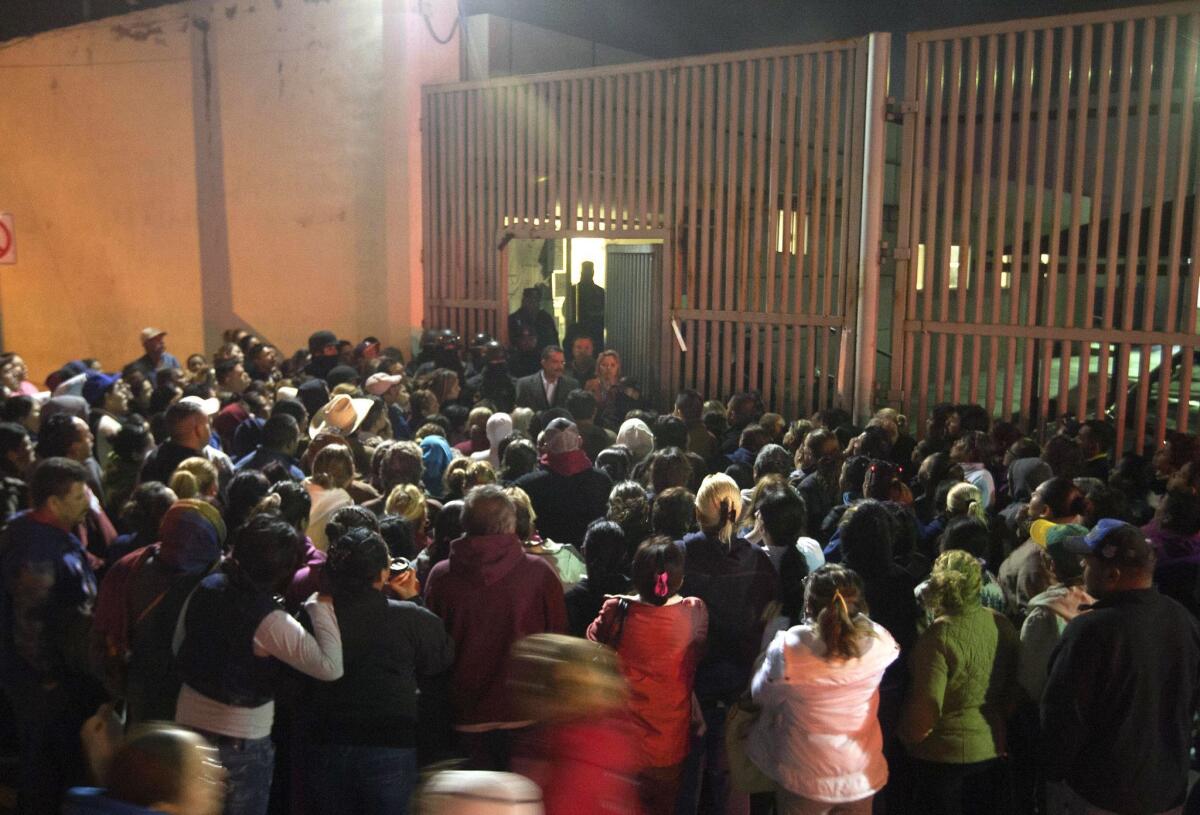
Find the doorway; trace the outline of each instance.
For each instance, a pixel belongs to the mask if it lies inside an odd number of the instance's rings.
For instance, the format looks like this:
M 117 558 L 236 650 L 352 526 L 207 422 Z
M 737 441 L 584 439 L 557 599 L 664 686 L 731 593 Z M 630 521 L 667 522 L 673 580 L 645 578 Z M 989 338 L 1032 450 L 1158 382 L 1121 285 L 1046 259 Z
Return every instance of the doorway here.
M 540 309 L 553 317 L 558 336 L 570 363 L 573 338 L 582 333 L 592 337 L 596 354 L 608 347 L 620 353 L 623 376 L 635 382 L 644 394 L 654 393 L 662 380 L 660 337 L 664 316 L 662 297 L 663 239 L 562 236 L 543 238 L 517 238 L 509 241 L 507 261 L 508 276 L 507 301 L 509 315 L 520 308 L 525 290 L 536 286 L 540 291 Z M 594 288 L 582 283 L 589 272 Z M 597 313 L 596 286 L 602 303 Z

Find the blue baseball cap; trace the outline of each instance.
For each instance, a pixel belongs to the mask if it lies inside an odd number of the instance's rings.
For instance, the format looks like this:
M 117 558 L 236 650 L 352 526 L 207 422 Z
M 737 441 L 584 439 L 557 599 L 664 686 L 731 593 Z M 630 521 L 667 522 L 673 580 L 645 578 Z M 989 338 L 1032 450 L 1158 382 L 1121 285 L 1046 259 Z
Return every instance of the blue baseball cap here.
M 106 393 L 121 377 L 119 373 L 108 374 L 97 372 L 88 372 L 82 390 L 82 395 L 91 407 L 98 407 L 102 405 Z
M 1085 535 L 1067 537 L 1062 542 L 1063 548 L 1068 552 L 1079 555 L 1096 557 L 1101 561 L 1134 566 L 1145 566 L 1151 561 L 1153 553 L 1151 546 L 1142 531 L 1131 524 L 1112 518 L 1105 518 L 1099 520 L 1093 529 Z

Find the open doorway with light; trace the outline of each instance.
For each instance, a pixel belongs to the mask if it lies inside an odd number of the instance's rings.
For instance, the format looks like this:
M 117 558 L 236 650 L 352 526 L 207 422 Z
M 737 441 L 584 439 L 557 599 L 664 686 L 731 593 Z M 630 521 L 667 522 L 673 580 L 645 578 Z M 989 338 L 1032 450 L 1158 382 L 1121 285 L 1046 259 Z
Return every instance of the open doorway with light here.
M 622 375 L 647 394 L 658 391 L 661 359 L 660 338 L 664 315 L 662 299 L 663 239 L 623 238 L 566 235 L 559 237 L 512 239 L 507 245 L 508 307 L 510 316 L 520 309 L 527 296 L 536 300 L 538 309 L 552 317 L 555 336 L 567 355 L 569 370 L 573 363 L 574 340 L 583 336 L 592 339 L 593 357 L 608 348 L 620 354 Z M 578 369 L 574 374 L 578 379 L 584 372 Z

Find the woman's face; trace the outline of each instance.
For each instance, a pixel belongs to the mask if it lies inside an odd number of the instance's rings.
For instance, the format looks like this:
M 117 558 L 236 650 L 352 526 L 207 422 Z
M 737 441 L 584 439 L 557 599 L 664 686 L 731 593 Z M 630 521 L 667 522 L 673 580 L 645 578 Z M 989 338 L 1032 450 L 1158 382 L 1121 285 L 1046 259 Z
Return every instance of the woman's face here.
M 0 368 L 0 383 L 11 391 L 15 391 L 19 386 L 20 381 L 16 375 L 16 370 L 15 361 L 11 361 Z
M 604 356 L 597 362 L 597 370 L 601 379 L 607 382 L 615 382 L 619 375 L 619 364 L 616 358 L 612 356 Z
M 449 383 L 446 393 L 445 402 L 451 402 L 458 398 L 461 392 L 461 388 L 456 377 L 454 380 Z
M 31 433 L 36 434 L 40 428 L 40 414 L 41 408 L 39 404 L 35 401 L 30 411 L 22 421 L 23 426 Z
M 12 358 L 13 374 L 18 383 L 26 379 L 28 373 L 26 364 L 20 356 L 15 356 Z

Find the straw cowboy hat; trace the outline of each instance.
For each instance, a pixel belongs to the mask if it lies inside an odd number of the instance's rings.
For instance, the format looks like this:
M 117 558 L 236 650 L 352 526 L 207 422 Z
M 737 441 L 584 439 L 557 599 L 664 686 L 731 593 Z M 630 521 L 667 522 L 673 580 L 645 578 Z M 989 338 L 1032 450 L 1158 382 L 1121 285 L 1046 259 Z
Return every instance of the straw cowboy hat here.
M 344 435 L 349 435 L 355 432 L 367 415 L 373 404 L 372 400 L 363 398 L 353 398 L 343 393 L 334 397 L 314 414 L 310 423 L 309 434 L 311 438 L 315 438 L 321 430 L 328 428 L 338 431 Z

